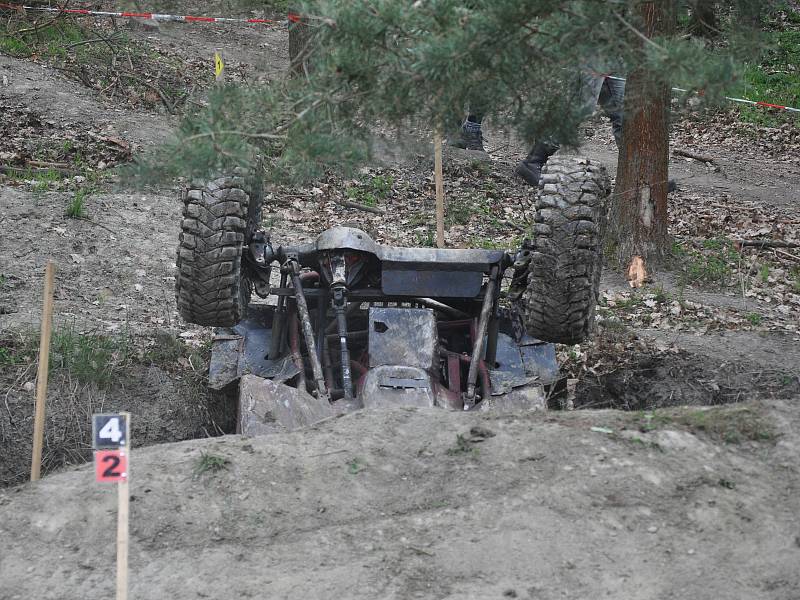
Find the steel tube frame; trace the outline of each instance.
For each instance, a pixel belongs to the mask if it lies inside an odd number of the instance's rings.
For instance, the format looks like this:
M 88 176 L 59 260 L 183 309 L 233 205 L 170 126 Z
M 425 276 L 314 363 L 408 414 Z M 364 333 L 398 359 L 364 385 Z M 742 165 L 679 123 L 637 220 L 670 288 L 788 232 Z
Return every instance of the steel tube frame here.
M 488 327 L 489 320 L 494 307 L 494 301 L 496 290 L 496 284 L 499 270 L 499 266 L 493 266 L 491 270 L 487 284 L 472 353 L 469 368 L 467 380 L 467 389 L 464 409 L 467 411 L 474 402 L 476 391 L 476 383 L 478 372 L 479 363 L 482 357 L 484 343 Z

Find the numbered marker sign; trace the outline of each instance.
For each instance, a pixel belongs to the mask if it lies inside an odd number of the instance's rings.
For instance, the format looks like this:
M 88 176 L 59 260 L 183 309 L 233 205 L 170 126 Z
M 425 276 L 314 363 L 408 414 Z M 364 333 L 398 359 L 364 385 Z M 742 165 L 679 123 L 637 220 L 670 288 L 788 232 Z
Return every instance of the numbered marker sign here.
M 97 414 L 93 416 L 93 445 L 96 450 L 107 449 L 118 449 L 128 447 L 129 429 L 128 414 Z
M 129 428 L 130 424 L 128 412 L 119 414 L 98 414 L 93 416 L 93 443 L 95 451 L 95 463 L 96 481 L 113 483 L 128 480 L 128 449 L 130 434 Z
M 95 452 L 95 465 L 96 481 L 104 483 L 114 483 L 127 480 L 128 474 L 128 459 L 126 450 L 99 450 Z

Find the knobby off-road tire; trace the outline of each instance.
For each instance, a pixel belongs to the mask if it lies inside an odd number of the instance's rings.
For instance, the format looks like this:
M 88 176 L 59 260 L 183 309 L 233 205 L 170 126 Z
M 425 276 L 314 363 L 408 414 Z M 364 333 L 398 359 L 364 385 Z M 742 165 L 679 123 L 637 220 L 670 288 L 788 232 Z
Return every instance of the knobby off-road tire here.
M 233 326 L 245 316 L 251 293 L 251 286 L 242 266 L 243 252 L 260 222 L 262 198 L 260 183 L 236 176 L 219 178 L 205 183 L 191 184 L 184 194 L 184 208 L 177 257 L 176 292 L 177 306 L 182 317 L 188 322 L 209 326 Z
M 523 297 L 525 325 L 530 335 L 547 342 L 573 344 L 582 342 L 593 330 L 602 264 L 602 249 L 606 212 L 605 202 L 610 190 L 610 184 L 604 168 L 585 159 L 555 156 L 551 158 L 543 169 L 536 201 L 536 212 L 526 292 Z

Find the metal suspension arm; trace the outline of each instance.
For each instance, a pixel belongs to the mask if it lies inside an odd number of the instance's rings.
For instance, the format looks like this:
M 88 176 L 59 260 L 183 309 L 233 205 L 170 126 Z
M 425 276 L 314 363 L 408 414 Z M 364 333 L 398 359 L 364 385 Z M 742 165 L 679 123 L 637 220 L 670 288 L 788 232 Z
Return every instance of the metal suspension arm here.
M 346 290 L 342 287 L 337 287 L 333 289 L 333 303 L 336 315 L 338 330 L 338 335 L 340 339 L 342 379 L 345 400 L 349 401 L 353 400 L 352 385 L 352 380 L 349 350 L 347 344 L 347 329 L 346 308 L 347 304 L 346 295 Z
M 311 362 L 312 370 L 317 390 L 317 397 L 323 399 L 330 400 L 314 338 L 314 333 L 307 303 L 299 274 L 300 269 L 298 264 L 295 260 L 289 259 L 286 264 L 295 289 L 295 299 L 308 352 L 309 361 Z
M 467 389 L 465 405 L 464 409 L 468 409 L 473 403 L 476 392 L 476 383 L 479 363 L 482 357 L 484 342 L 486 335 L 490 317 L 494 308 L 494 303 L 499 267 L 494 265 L 490 272 L 489 280 L 487 283 L 477 331 L 469 367 L 467 382 Z

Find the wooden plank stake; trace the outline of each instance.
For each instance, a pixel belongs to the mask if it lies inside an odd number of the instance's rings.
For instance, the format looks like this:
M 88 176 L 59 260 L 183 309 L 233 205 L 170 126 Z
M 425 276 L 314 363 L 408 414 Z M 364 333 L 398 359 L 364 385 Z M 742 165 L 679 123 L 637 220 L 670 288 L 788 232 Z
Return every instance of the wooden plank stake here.
M 42 319 L 41 324 L 39 356 L 37 378 L 32 458 L 31 469 L 31 481 L 36 481 L 40 479 L 45 418 L 46 413 L 45 409 L 47 392 L 50 344 L 52 323 L 54 283 L 54 265 L 50 260 L 46 267 L 44 286 Z
M 436 195 L 436 218 L 437 240 L 437 247 L 442 249 L 445 245 L 444 238 L 444 195 L 442 165 L 442 139 L 441 128 L 436 129 L 434 143 L 434 168 Z
M 116 551 L 117 557 L 116 600 L 127 600 L 128 594 L 129 511 L 129 481 L 131 466 L 131 454 L 132 442 L 130 434 L 131 414 L 126 412 L 113 414 L 94 414 L 92 420 L 92 439 L 95 452 L 95 477 L 97 482 L 104 483 L 108 482 L 117 483 L 118 497 Z
M 117 553 L 116 600 L 127 600 L 128 594 L 128 557 L 129 535 L 129 486 L 127 474 L 126 477 L 118 483 L 118 494 Z M 128 470 L 130 470 L 131 461 L 130 452 L 131 447 L 129 437 L 128 439 L 128 446 L 122 450 L 128 455 Z

